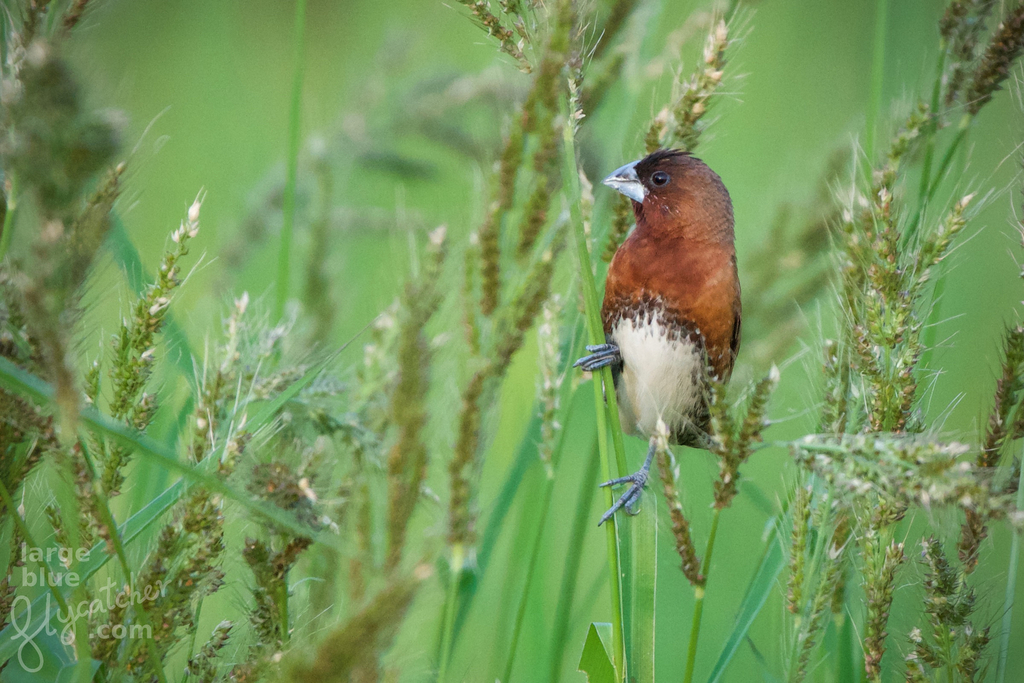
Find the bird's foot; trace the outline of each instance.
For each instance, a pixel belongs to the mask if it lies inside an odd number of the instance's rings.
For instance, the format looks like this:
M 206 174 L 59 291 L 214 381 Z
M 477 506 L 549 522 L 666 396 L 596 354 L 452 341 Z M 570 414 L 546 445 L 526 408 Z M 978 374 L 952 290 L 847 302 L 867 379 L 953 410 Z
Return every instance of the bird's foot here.
M 615 479 L 602 483 L 600 487 L 612 487 L 627 484 L 631 485 L 608 511 L 601 518 L 598 527 L 609 519 L 620 509 L 625 508 L 627 514 L 635 515 L 638 511 L 637 507 L 648 479 L 649 475 L 644 468 L 631 475 Z
M 630 485 L 626 491 L 602 517 L 599 522 L 598 527 L 609 519 L 620 509 L 625 508 L 627 513 L 633 515 L 638 513 L 637 507 L 649 477 L 650 469 L 656 449 L 656 441 L 652 438 L 650 442 L 648 453 L 643 466 L 639 471 L 631 475 L 615 479 L 602 483 L 600 487 L 613 487 L 626 484 Z
M 585 347 L 589 355 L 582 357 L 575 362 L 573 367 L 581 367 L 586 371 L 593 371 L 607 366 L 621 364 L 622 360 L 620 353 L 619 347 L 613 344 L 601 344 L 597 345 L 589 345 Z

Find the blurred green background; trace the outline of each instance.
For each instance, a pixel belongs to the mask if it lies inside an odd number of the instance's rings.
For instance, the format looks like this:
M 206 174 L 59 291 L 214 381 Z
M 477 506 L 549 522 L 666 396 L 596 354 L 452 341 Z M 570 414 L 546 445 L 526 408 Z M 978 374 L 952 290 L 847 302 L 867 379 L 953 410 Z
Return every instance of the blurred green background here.
M 281 0 L 109 0 L 97 3 L 71 41 L 71 55 L 95 105 L 125 112 L 124 148 L 133 149 L 121 211 L 129 233 L 151 271 L 168 236 L 199 192 L 206 192 L 197 250 L 206 254 L 173 309 L 195 349 L 202 349 L 208 329 L 216 329 L 225 303 L 245 290 L 270 306 L 277 258 L 275 194 L 283 177 L 293 65 L 291 42 L 293 5 Z M 337 168 L 330 250 L 336 346 L 350 339 L 392 301 L 409 268 L 412 245 L 440 223 L 462 241 L 479 222 L 486 196 L 484 181 L 501 128 L 525 79 L 461 10 L 438 0 L 310 0 L 307 17 L 300 187 L 308 188 L 309 152 L 322 143 Z M 863 140 L 875 22 L 874 2 L 767 0 L 750 5 L 741 42 L 731 49 L 727 99 L 715 106 L 716 120 L 697 153 L 722 176 L 734 199 L 741 271 L 755 259 L 779 206 L 810 201 L 831 151 Z M 953 254 L 934 364 L 943 369 L 928 386 L 926 403 L 945 435 L 976 442 L 990 407 L 1003 324 L 1016 318 L 1020 296 L 1018 235 L 1012 221 L 1019 195 L 1020 108 L 1015 86 L 988 105 L 972 131 L 960 181 L 965 189 L 996 193 L 968 229 L 970 239 Z M 723 516 L 707 598 L 697 679 L 703 681 L 714 662 L 760 554 L 765 523 L 785 492 L 792 468 L 782 448 L 759 452 L 744 473 L 764 494 L 764 505 L 743 494 Z M 531 681 L 530 667 L 543 664 L 579 478 L 588 462 L 593 415 L 586 409 L 575 412 L 562 466 L 540 576 L 531 599 L 516 674 Z M 505 537 L 499 547 L 455 657 L 453 670 L 471 680 L 492 680 L 503 662 L 528 539 Z M 879 140 L 885 141 L 894 111 L 904 111 L 932 83 L 942 2 L 890 2 Z M 831 330 L 828 304 L 805 306 L 806 325 L 800 340 L 774 361 L 784 369 L 772 410 L 774 440 L 805 433 L 815 425 L 821 329 Z M 637 104 L 642 126 L 623 135 L 623 87 L 617 85 L 607 105 L 585 122 L 584 157 L 593 180 L 640 154 L 647 120 L 670 95 L 663 78 Z M 483 521 L 514 455 L 533 401 L 535 344 L 528 342 L 502 393 L 498 433 L 482 472 L 480 504 Z M 693 600 L 666 529 L 659 546 L 658 679 L 680 678 Z M 581 680 L 575 665 L 588 623 L 608 620 L 603 537 L 592 528 L 583 560 L 562 680 Z M 441 593 L 435 581 L 420 595 L 391 656 L 405 674 L 426 676 L 436 635 Z M 743 646 L 726 678 L 731 681 L 762 680 L 760 658 L 778 664 L 783 620 L 781 591 L 770 600 L 750 634 L 753 647 Z M 684 497 L 699 548 L 706 538 L 714 461 L 690 450 L 682 462 Z M 989 540 L 979 579 L 982 615 L 999 624 L 1009 535 L 997 528 Z M 108 261 L 88 296 L 97 325 L 115 319 L 129 292 L 118 269 Z M 425 129 L 422 114 L 461 76 L 494 89 L 485 103 L 449 101 L 448 127 Z M 918 570 L 905 570 L 889 629 L 894 650 L 915 623 L 901 621 L 900 605 L 920 600 Z M 645 18 L 659 37 L 676 32 L 702 3 L 674 2 Z M 300 273 L 307 258 L 305 223 L 298 222 L 292 273 Z M 443 509 L 431 507 L 421 524 L 428 538 L 443 535 Z M 684 49 L 684 74 L 693 66 L 702 40 L 699 31 Z M 263 243 L 244 237 L 247 224 L 268 222 Z M 1024 671 L 1024 649 L 1010 649 L 1010 673 Z M 433 462 L 431 483 L 443 488 L 443 462 Z M 1015 643 L 1024 631 L 1024 609 L 1014 611 Z M 341 357 L 349 365 L 359 360 L 358 343 Z M 534 510 L 516 505 L 510 516 L 530 519 Z M 630 438 L 631 458 L 638 460 L 644 444 Z M 451 426 L 431 424 L 442 444 Z M 743 381 L 764 368 L 745 368 L 736 376 Z M 230 253 L 243 253 L 237 266 L 227 260 Z

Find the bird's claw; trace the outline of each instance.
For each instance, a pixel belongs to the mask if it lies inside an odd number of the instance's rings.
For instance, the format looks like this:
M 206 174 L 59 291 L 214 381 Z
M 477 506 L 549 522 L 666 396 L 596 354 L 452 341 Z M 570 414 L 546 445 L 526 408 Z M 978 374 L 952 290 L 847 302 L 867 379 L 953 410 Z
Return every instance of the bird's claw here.
M 609 519 L 620 509 L 625 508 L 627 514 L 634 515 L 639 512 L 638 507 L 642 493 L 646 485 L 649 474 L 646 469 L 642 469 L 631 475 L 615 479 L 602 483 L 600 487 L 613 487 L 629 483 L 631 485 L 608 511 L 601 517 L 598 526 L 600 526 Z
M 615 365 L 621 363 L 621 356 L 618 346 L 611 344 L 600 344 L 596 345 L 589 345 L 585 347 L 589 354 L 580 358 L 574 363 L 573 367 L 582 367 L 583 370 L 590 372 L 611 365 Z

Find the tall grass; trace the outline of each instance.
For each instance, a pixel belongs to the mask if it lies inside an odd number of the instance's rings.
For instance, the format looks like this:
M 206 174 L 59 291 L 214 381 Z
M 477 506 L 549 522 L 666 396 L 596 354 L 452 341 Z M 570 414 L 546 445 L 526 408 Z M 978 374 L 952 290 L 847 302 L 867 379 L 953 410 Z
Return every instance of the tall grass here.
M 306 0 L 296 0 L 293 39 L 294 71 L 289 116 L 286 178 L 285 183 L 282 210 L 283 218 L 278 256 L 277 287 L 274 312 L 277 319 L 283 315 L 285 305 L 289 297 L 289 284 L 292 266 L 290 262 L 296 206 L 296 192 L 299 150 L 301 139 L 301 99 L 305 58 L 304 46 L 305 42 Z
M 1006 82 L 1024 45 L 1024 9 L 960 0 L 945 7 L 923 92 L 885 112 L 882 83 L 892 72 L 884 28 L 893 6 L 878 1 L 864 147 L 825 164 L 817 197 L 793 221 L 781 212 L 757 259 L 743 263 L 745 336 L 736 380 L 713 387 L 707 454 L 672 447 L 664 430 L 651 436 L 660 486 L 649 486 L 639 517 L 620 515 L 595 534 L 599 512 L 613 503 L 594 483 L 626 474 L 638 442 L 623 437 L 610 370 L 580 378 L 569 367 L 584 345 L 603 342 L 600 306 L 604 264 L 631 229 L 629 207 L 594 183 L 601 173 L 659 146 L 712 151 L 739 88 L 744 40 L 760 17 L 738 3 L 698 12 L 668 37 L 647 27 L 648 17 L 673 17 L 669 3 L 616 0 L 599 4 L 462 1 L 449 19 L 474 22 L 499 55 L 499 70 L 403 90 L 396 125 L 485 168 L 470 212 L 446 205 L 447 225 L 395 219 L 408 251 L 387 264 L 396 296 L 354 340 L 333 338 L 335 315 L 354 283 L 327 265 L 340 220 L 370 221 L 370 211 L 334 205 L 334 184 L 419 173 L 399 152 L 353 151 L 353 138 L 317 137 L 303 154 L 299 128 L 306 35 L 306 2 L 294 6 L 293 70 L 285 179 L 266 192 L 230 258 L 209 264 L 232 289 L 241 264 L 271 243 L 278 259 L 268 312 L 259 296 L 233 291 L 214 326 L 205 326 L 179 304 L 204 249 L 217 252 L 200 227 L 202 196 L 185 210 L 149 277 L 120 220 L 136 157 L 123 152 L 117 119 L 94 111 L 67 50 L 90 2 L 6 4 L 0 118 L 4 197 L 0 267 L 0 680 L 216 681 L 569 680 L 578 666 L 592 681 L 657 680 L 674 671 L 686 681 L 754 676 L 787 681 L 1015 681 L 1012 645 L 1022 499 L 1019 449 L 1024 433 L 1024 328 L 1017 319 L 1005 327 L 996 376 L 970 380 L 991 386 L 992 404 L 978 432 L 951 432 L 928 405 L 943 284 L 958 282 L 947 260 L 999 190 L 949 172 L 967 140 L 993 135 L 979 115 Z M 91 290 L 108 255 L 134 279 L 110 339 L 96 329 Z M 727 545 L 754 504 L 767 508 L 763 545 L 737 559 Z M 802 385 L 787 354 L 799 334 L 820 354 Z M 814 393 L 807 413 L 784 421 L 775 400 L 788 392 Z M 761 462 L 785 456 L 784 478 L 766 481 Z M 299 275 L 295 250 L 307 249 L 301 301 L 289 292 Z M 820 310 L 819 332 L 805 326 L 794 305 Z M 489 112 L 478 138 L 459 134 L 479 111 Z M 718 625 L 732 594 L 738 609 L 730 629 Z M 389 136 L 346 121 L 347 135 Z M 1011 546 L 1007 568 L 996 562 L 1002 542 Z M 709 464 L 716 476 L 694 477 L 695 463 Z M 40 573 L 79 581 L 31 582 Z M 1013 265 L 989 254 L 992 269 Z

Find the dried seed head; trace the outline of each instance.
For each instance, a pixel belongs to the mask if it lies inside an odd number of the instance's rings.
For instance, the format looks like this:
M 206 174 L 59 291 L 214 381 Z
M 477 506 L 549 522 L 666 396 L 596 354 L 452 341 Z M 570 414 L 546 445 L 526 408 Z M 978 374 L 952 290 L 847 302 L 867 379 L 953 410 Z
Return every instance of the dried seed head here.
M 701 563 L 696 553 L 690 530 L 690 526 L 678 497 L 677 474 L 671 452 L 668 447 L 668 429 L 660 419 L 657 424 L 655 436 L 650 437 L 656 451 L 657 471 L 662 482 L 663 490 L 669 510 L 672 529 L 677 551 L 682 561 L 681 569 L 692 586 L 703 588 L 706 579 L 701 572 Z
M 714 22 L 706 38 L 703 55 L 704 64 L 685 82 L 676 85 L 677 92 L 670 104 L 661 110 L 652 122 L 646 137 L 647 152 L 652 152 L 659 148 L 679 147 L 690 152 L 696 147 L 703 128 L 702 119 L 706 113 L 711 98 L 722 81 L 726 50 L 729 44 L 728 25 L 721 19 Z
M 974 116 L 991 98 L 993 94 L 1001 88 L 1004 80 L 1008 77 L 1010 68 L 1024 48 L 1024 6 L 1018 6 L 1009 10 L 1007 15 L 997 28 L 979 63 L 967 92 L 967 110 L 969 115 Z

